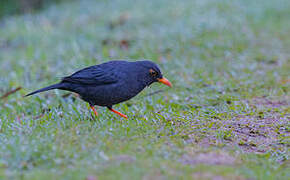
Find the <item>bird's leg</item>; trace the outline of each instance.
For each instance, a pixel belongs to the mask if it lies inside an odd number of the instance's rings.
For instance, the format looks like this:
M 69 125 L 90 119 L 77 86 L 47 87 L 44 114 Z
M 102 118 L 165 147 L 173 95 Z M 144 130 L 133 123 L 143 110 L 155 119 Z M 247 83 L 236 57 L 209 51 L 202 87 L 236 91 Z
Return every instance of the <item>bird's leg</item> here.
M 126 118 L 127 120 L 128 117 L 126 115 L 119 112 L 115 110 L 111 107 L 108 107 L 109 110 L 117 114 L 122 117 Z
M 90 106 L 90 107 L 93 111 L 96 116 L 98 116 L 98 114 L 94 106 Z

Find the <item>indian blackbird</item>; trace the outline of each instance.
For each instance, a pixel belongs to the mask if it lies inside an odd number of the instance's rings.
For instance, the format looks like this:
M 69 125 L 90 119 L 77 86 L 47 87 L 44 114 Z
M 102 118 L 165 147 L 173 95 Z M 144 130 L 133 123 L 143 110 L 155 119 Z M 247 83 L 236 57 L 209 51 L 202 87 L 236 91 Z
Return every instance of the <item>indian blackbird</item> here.
M 62 78 L 61 82 L 35 91 L 28 94 L 25 96 L 29 96 L 37 93 L 54 89 L 58 89 L 70 91 L 78 94 L 84 101 L 88 102 L 95 115 L 98 115 L 94 107 L 96 105 L 106 107 L 113 112 L 127 119 L 127 116 L 113 109 L 112 106 L 114 105 L 128 100 L 135 96 L 145 88 L 155 82 L 160 82 L 170 87 L 173 86 L 167 79 L 163 77 L 159 67 L 154 63 L 150 61 L 141 61 L 131 62 L 118 60 L 120 61 L 111 61 L 101 64 L 88 67 L 78 71 L 69 76 Z

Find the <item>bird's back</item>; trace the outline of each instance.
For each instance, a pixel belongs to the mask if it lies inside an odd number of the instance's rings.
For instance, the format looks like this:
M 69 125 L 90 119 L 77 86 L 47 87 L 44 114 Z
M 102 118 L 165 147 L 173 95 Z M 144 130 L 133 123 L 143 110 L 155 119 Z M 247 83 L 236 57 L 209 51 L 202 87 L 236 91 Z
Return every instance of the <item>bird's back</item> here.
M 92 105 L 107 106 L 111 106 L 130 99 L 136 95 L 145 88 L 145 85 L 138 83 L 138 70 L 139 66 L 132 62 L 122 61 L 111 61 L 103 64 L 88 67 L 84 69 L 78 71 L 70 76 L 63 78 L 62 83 L 66 84 L 66 88 L 63 89 L 75 92 L 79 94 L 83 100 L 87 101 Z

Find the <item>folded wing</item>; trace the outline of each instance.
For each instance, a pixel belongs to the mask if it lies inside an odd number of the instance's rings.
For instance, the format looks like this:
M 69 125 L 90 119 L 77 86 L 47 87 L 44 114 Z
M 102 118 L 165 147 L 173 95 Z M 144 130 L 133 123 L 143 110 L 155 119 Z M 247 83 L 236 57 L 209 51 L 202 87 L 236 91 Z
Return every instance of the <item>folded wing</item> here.
M 106 66 L 104 63 L 104 65 L 100 65 L 92 66 L 89 67 L 76 72 L 70 76 L 64 77 L 62 80 L 62 82 L 66 82 L 79 84 L 88 85 L 100 85 L 116 83 L 118 81 L 118 77 L 115 70 L 114 71 L 114 67 L 110 66 Z

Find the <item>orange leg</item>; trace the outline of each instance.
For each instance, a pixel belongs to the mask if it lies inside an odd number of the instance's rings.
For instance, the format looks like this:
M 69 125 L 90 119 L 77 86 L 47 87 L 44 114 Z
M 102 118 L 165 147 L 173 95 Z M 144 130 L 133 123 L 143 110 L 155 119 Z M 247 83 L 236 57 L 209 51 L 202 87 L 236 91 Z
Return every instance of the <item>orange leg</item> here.
M 119 112 L 111 108 L 108 108 L 109 110 L 119 115 L 120 116 L 125 118 L 128 119 L 128 117 L 126 115 Z
M 96 116 L 98 116 L 98 114 L 94 106 L 90 106 L 90 107 L 93 111 Z

